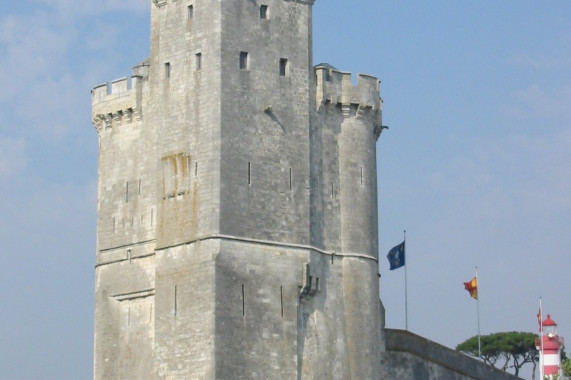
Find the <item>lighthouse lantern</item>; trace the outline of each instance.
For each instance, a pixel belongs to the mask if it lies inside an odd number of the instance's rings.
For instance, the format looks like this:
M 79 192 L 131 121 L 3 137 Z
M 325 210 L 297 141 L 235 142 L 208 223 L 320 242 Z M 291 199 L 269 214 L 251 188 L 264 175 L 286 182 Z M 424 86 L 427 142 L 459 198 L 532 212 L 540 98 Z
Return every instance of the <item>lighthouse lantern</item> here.
M 558 376 L 561 376 L 561 350 L 563 347 L 563 338 L 558 337 L 557 326 L 556 322 L 552 320 L 550 315 L 548 313 L 547 319 L 542 322 L 542 329 L 543 333 L 541 337 L 541 343 L 538 341 L 537 349 L 540 350 L 540 366 L 543 370 L 543 374 L 546 378 L 553 379 Z

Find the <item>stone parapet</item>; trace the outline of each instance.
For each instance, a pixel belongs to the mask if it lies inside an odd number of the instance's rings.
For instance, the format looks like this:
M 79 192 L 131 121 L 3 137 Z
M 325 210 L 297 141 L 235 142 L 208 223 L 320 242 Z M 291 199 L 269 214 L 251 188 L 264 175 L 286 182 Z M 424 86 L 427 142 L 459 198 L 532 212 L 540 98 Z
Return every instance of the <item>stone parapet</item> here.
M 478 360 L 407 331 L 401 330 L 385 329 L 386 349 L 385 368 L 388 373 L 386 379 L 395 379 L 404 378 L 412 380 L 435 380 L 439 379 L 468 380 L 478 379 L 483 380 L 516 380 L 520 378 L 486 364 Z
M 382 99 L 380 96 L 380 81 L 378 78 L 364 74 L 358 74 L 357 79 L 357 83 L 353 85 L 351 73 L 340 71 L 327 64 L 322 64 L 315 67 L 316 79 L 316 108 L 318 111 L 323 108 L 327 110 L 327 115 L 332 115 L 335 109 L 341 112 L 341 115 L 345 118 L 365 119 L 374 129 L 374 136 L 377 140 L 382 131 Z
M 143 83 L 148 73 L 148 65 L 142 64 L 133 69 L 134 73 L 129 84 L 129 77 L 118 78 L 110 83 L 106 83 L 96 86 L 91 90 L 92 98 L 92 115 L 93 123 L 98 133 L 111 128 L 136 121 L 140 121 L 142 116 L 142 109 L 141 104 Z
M 315 67 L 317 79 L 317 85 L 316 94 L 317 106 L 323 103 L 331 103 L 349 107 L 348 106 L 355 105 L 361 108 L 369 108 L 374 111 L 382 110 L 382 101 L 380 97 L 380 81 L 378 78 L 364 74 L 357 74 L 357 85 L 352 84 L 352 74 L 349 72 L 343 72 L 326 65 L 319 65 Z

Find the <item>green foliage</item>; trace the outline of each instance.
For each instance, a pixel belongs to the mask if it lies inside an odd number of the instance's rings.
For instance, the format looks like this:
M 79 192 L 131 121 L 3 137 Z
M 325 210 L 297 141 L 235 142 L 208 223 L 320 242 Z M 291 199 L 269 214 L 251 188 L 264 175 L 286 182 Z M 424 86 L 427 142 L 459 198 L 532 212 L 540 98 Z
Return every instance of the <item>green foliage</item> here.
M 571 359 L 568 358 L 562 361 L 562 368 L 564 376 L 571 377 Z
M 513 368 L 516 376 L 518 375 L 521 367 L 527 363 L 533 363 L 534 370 L 539 359 L 539 354 L 535 346 L 536 335 L 532 333 L 520 332 L 501 332 L 488 335 L 481 336 L 481 357 L 478 351 L 478 336 L 472 337 L 457 346 L 456 350 L 475 357 L 479 357 L 485 362 L 493 366 L 505 371 L 509 368 Z

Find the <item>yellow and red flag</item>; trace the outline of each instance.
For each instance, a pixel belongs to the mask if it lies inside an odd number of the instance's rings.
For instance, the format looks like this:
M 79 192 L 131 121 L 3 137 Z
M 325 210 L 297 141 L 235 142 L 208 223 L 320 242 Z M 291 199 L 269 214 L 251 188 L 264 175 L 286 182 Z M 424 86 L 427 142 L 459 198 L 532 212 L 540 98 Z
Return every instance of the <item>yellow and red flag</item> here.
M 475 277 L 471 280 L 472 281 L 466 282 L 464 284 L 465 289 L 469 292 L 471 297 L 475 299 L 478 299 L 477 284 L 477 277 Z

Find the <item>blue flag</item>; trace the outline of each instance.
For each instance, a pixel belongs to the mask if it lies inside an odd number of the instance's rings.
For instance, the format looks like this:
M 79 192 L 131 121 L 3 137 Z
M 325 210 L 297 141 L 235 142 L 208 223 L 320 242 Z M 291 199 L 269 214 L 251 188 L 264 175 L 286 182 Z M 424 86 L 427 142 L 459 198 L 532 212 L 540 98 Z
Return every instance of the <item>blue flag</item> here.
M 403 241 L 402 243 L 392 248 L 389 252 L 387 256 L 390 264 L 390 270 L 397 269 L 405 265 L 405 242 Z

